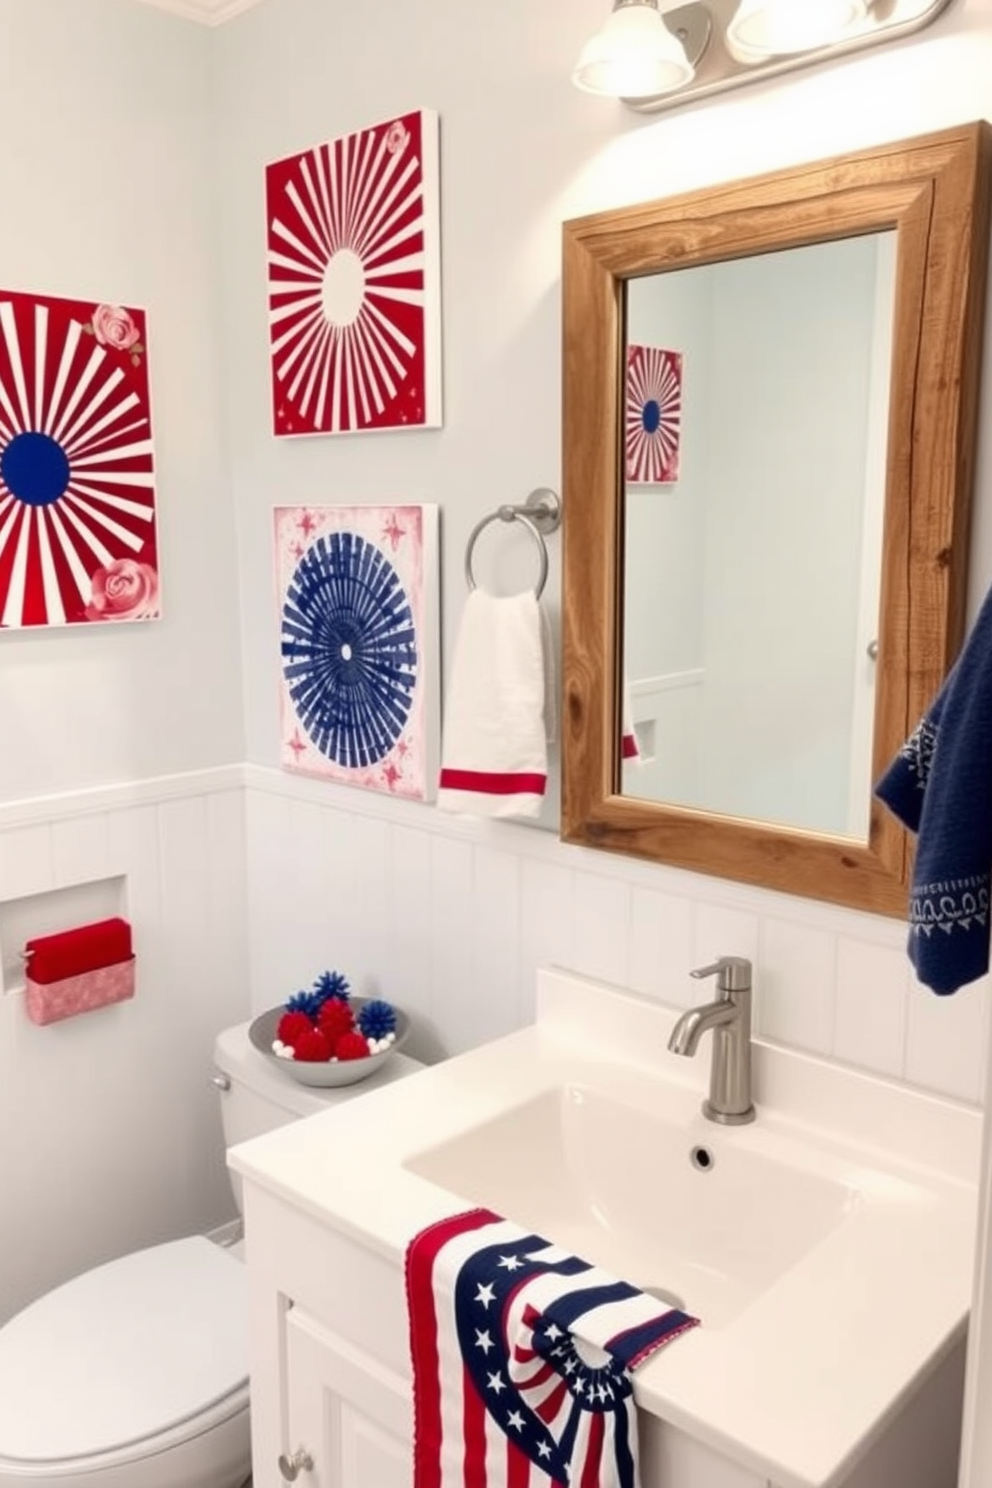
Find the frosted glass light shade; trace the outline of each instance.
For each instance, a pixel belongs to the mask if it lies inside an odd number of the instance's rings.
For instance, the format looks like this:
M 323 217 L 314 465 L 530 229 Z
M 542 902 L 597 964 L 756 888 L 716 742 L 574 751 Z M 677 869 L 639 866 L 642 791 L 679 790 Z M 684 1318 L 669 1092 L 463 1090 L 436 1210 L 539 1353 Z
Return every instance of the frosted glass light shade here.
M 840 41 L 846 31 L 867 18 L 867 0 L 741 0 L 727 29 L 727 44 L 732 55 L 743 61 L 762 61 L 772 56 L 793 54 Z
M 584 46 L 572 74 L 572 82 L 584 91 L 622 98 L 648 97 L 663 94 L 681 86 L 693 77 L 694 71 L 678 38 L 665 26 L 655 0 L 644 0 L 641 4 L 622 0 L 604 25 Z

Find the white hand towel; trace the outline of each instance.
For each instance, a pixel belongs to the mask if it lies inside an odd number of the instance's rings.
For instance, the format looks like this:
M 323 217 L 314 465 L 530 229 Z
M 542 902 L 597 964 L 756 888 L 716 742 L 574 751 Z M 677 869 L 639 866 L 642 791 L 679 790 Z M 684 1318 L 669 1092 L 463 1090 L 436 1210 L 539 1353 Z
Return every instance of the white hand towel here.
M 540 606 L 533 591 L 498 598 L 477 587 L 468 594 L 458 635 L 444 721 L 438 804 L 440 809 L 481 817 L 538 816 L 547 785 L 547 754 L 545 712 L 545 657 Z

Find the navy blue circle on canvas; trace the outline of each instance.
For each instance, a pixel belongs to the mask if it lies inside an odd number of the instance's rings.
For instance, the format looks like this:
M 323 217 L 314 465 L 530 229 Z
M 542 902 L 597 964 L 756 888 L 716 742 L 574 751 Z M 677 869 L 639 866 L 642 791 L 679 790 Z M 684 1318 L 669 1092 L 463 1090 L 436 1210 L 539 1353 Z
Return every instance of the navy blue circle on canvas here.
M 361 769 L 377 763 L 387 755 L 401 735 L 411 712 L 418 673 L 417 637 L 410 603 L 395 569 L 379 549 L 354 532 L 341 531 L 318 538 L 301 558 L 291 578 L 282 612 L 281 658 L 283 672 L 295 711 L 309 738 L 324 756 L 347 769 Z
M 0 455 L 0 475 L 13 496 L 27 505 L 39 507 L 53 504 L 64 495 L 70 481 L 70 463 L 61 445 L 47 434 L 31 431 L 15 434 Z
M 661 421 L 661 412 L 659 404 L 656 400 L 650 399 L 643 404 L 641 416 L 643 428 L 649 434 L 655 433 L 659 428 Z

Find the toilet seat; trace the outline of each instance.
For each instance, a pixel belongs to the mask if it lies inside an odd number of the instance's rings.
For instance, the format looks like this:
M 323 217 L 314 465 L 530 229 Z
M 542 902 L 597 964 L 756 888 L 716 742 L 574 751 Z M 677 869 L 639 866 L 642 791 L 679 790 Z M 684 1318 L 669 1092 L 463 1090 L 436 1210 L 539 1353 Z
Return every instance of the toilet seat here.
M 243 1264 L 204 1237 L 196 1236 L 133 1253 L 81 1275 L 37 1300 L 0 1329 L 0 1480 L 71 1476 L 76 1472 L 97 1472 L 170 1450 L 248 1412 L 247 1280 Z

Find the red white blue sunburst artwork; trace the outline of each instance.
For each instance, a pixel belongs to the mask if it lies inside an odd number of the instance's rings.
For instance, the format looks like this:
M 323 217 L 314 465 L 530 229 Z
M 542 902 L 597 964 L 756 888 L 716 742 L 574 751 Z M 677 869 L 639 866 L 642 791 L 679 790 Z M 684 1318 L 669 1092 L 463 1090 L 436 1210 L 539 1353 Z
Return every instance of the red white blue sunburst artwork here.
M 429 504 L 361 507 L 278 507 L 275 512 L 275 541 L 280 617 L 281 705 L 281 764 L 287 769 L 418 801 L 432 799 L 436 785 L 439 748 L 438 508 Z
M 153 456 L 145 316 L 140 309 L 0 290 L 0 627 L 14 629 L 153 619 L 160 614 Z
M 625 471 L 627 484 L 675 483 L 679 474 L 682 409 L 682 355 L 677 352 L 652 346 L 630 344 L 627 351 L 625 438 Z
M 266 175 L 271 371 L 274 433 L 281 437 L 434 427 L 441 425 L 440 258 L 438 119 L 434 112 L 418 110 L 317 146 L 267 166 Z

